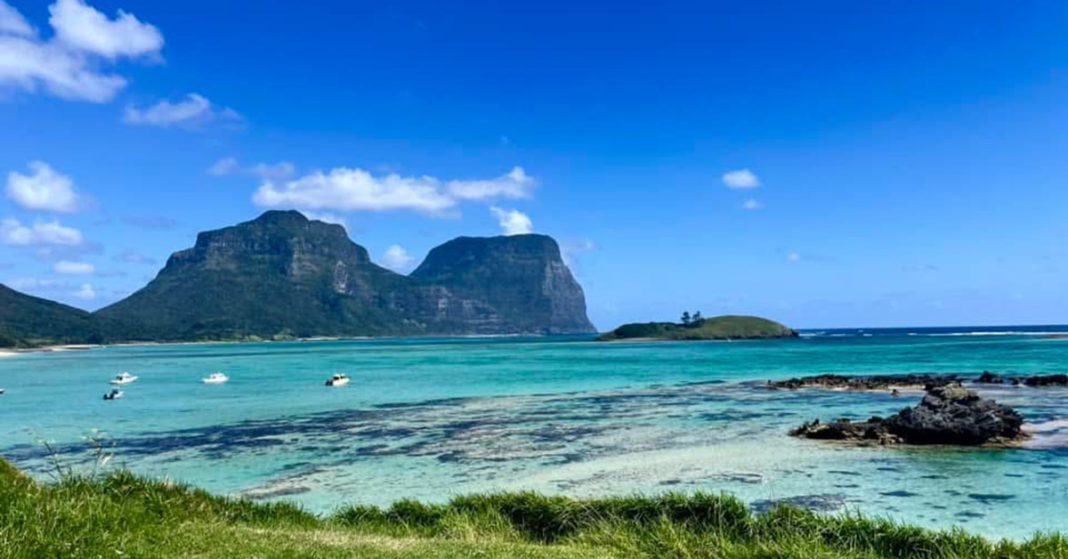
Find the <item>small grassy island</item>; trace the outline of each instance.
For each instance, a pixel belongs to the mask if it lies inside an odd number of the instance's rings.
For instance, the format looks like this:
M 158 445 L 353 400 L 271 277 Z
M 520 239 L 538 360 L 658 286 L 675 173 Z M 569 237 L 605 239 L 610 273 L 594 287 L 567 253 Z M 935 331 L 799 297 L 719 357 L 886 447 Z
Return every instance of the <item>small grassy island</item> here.
M 700 311 L 693 314 L 685 312 L 680 323 L 662 322 L 636 323 L 625 324 L 599 337 L 599 341 L 646 339 L 665 340 L 736 340 L 790 338 L 798 337 L 797 332 L 775 321 L 753 316 L 727 315 L 710 318 L 702 318 Z
M 122 471 L 87 477 L 64 475 L 56 484 L 38 484 L 0 459 L 0 558 L 100 558 L 104 557 L 199 558 L 340 558 L 440 559 L 481 558 L 576 559 L 612 558 L 775 559 L 1053 559 L 1068 556 L 1068 541 L 1060 534 L 1037 535 L 1025 542 L 992 541 L 960 531 L 935 531 L 852 514 L 829 517 L 786 505 L 755 513 L 737 498 L 706 494 L 667 494 L 655 497 L 620 497 L 585 500 L 525 493 L 464 496 L 440 505 L 403 500 L 386 509 L 364 506 L 344 507 L 328 517 L 314 516 L 288 503 L 262 504 L 219 497 L 178 484 L 144 479 Z

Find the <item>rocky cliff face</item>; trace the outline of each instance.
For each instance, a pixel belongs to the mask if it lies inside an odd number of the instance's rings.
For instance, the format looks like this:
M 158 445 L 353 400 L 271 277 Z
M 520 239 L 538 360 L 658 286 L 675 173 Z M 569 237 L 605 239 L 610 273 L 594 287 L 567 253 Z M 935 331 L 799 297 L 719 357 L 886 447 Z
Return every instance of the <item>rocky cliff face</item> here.
M 152 339 L 193 339 L 288 336 L 347 335 L 436 335 L 593 332 L 593 328 L 586 317 L 583 293 L 562 262 L 557 245 L 551 238 L 534 235 L 482 239 L 461 238 L 436 248 L 412 277 L 401 276 L 372 263 L 366 250 L 350 240 L 342 227 L 309 220 L 296 211 L 270 211 L 253 221 L 199 235 L 195 247 L 175 253 L 152 282 L 128 298 L 96 313 L 124 329 L 113 337 Z
M 505 237 L 481 238 L 460 237 L 431 250 L 424 262 L 412 273 L 411 278 L 434 298 L 431 304 L 414 310 L 422 320 L 446 331 L 465 330 L 471 333 L 515 332 L 520 333 L 583 333 L 596 331 L 587 317 L 583 290 L 563 262 L 558 245 L 552 238 L 542 235 L 520 235 Z

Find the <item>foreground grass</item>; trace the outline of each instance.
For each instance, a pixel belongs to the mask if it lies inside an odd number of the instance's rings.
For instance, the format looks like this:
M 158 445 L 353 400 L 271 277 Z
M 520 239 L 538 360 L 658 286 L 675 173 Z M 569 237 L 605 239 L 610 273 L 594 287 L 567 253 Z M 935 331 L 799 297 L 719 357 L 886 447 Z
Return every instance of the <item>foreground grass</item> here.
M 70 477 L 54 485 L 37 484 L 0 459 L 0 557 L 38 558 L 123 557 L 281 558 L 286 557 L 335 558 L 552 558 L 653 557 L 747 559 L 955 559 L 960 558 L 1023 559 L 1068 558 L 1068 539 L 1059 535 L 1039 536 L 1025 543 L 992 542 L 957 531 L 937 532 L 853 516 L 823 516 L 785 507 L 764 515 L 753 515 L 742 502 L 729 497 L 706 495 L 616 498 L 583 501 L 528 493 L 462 497 L 441 506 L 402 501 L 385 510 L 372 507 L 349 507 L 327 518 L 313 516 L 289 504 L 260 504 L 217 497 L 202 491 L 117 473 L 95 479 Z

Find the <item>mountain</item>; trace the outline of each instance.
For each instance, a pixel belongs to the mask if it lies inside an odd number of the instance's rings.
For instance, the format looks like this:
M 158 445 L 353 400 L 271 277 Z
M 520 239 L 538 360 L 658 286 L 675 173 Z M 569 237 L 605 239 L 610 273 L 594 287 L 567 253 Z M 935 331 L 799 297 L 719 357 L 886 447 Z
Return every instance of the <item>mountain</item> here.
M 583 290 L 564 263 L 557 243 L 549 236 L 528 234 L 487 238 L 461 237 L 432 249 L 425 260 L 410 276 L 424 288 L 441 295 L 437 302 L 419 309 L 419 318 L 438 329 L 450 331 L 465 330 L 475 333 L 518 332 L 583 333 L 596 331 L 587 317 Z
M 599 337 L 599 341 L 608 341 L 630 339 L 701 340 L 795 338 L 799 336 L 797 332 L 779 323 L 759 317 L 727 315 L 704 319 L 700 319 L 684 324 L 665 322 L 635 323 L 626 324 Z
M 198 235 L 195 247 L 174 253 L 154 280 L 130 297 L 98 311 L 95 315 L 109 324 L 109 339 L 183 340 L 339 336 L 584 333 L 595 331 L 586 316 L 583 292 L 563 263 L 555 240 L 541 235 L 457 239 L 432 250 L 424 263 L 410 276 L 400 275 L 372 263 L 366 250 L 350 240 L 342 226 L 309 220 L 297 211 L 269 211 L 252 221 Z
M 38 345 L 76 343 L 93 343 L 100 341 L 100 334 L 96 322 L 88 312 L 47 300 L 23 294 L 0 284 L 0 347 L 30 347 Z

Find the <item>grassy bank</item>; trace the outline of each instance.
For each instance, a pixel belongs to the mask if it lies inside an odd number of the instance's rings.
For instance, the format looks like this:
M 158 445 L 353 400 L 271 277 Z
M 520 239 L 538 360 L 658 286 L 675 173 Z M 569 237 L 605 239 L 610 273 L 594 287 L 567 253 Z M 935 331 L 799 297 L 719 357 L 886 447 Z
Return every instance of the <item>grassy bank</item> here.
M 961 532 L 938 532 L 852 516 L 823 516 L 784 507 L 763 515 L 753 515 L 741 501 L 727 497 L 706 495 L 618 498 L 581 501 L 563 497 L 517 494 L 461 497 L 441 506 L 403 501 L 386 510 L 370 507 L 348 507 L 327 518 L 315 517 L 289 504 L 260 504 L 213 496 L 203 491 L 119 473 L 93 479 L 72 477 L 52 485 L 37 484 L 0 460 L 0 557 L 205 557 L 420 558 L 503 557 L 546 558 L 655 557 L 746 559 L 799 558 L 881 559 L 946 558 L 1048 559 L 1068 557 L 1068 539 L 1059 535 L 1041 536 L 1024 543 L 995 543 Z

